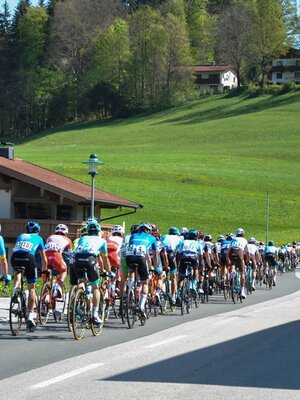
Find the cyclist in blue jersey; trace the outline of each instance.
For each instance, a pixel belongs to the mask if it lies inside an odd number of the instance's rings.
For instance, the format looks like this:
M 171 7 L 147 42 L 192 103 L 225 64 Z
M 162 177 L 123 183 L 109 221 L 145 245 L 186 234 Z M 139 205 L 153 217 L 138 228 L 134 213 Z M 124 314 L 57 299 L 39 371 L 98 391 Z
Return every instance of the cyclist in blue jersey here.
M 11 281 L 11 277 L 8 273 L 8 265 L 5 248 L 4 244 L 4 240 L 2 236 L 0 235 L 0 264 L 5 282 L 5 283 L 9 283 Z M 1 224 L 0 226 L 0 232 L 1 234 Z
M 203 258 L 203 247 L 198 241 L 198 231 L 193 229 L 188 231 L 186 235 L 186 239 L 181 243 L 178 249 L 179 270 L 178 279 L 178 288 L 177 295 L 180 300 L 180 290 L 182 286 L 186 273 L 186 261 L 191 262 L 193 267 L 193 290 L 197 291 L 197 284 L 199 277 L 199 266 L 203 267 L 204 263 Z
M 36 300 L 36 284 L 38 275 L 35 254 L 39 253 L 41 257 L 42 267 L 42 272 L 47 271 L 47 259 L 45 254 L 43 238 L 39 235 L 40 229 L 40 225 L 34 221 L 29 221 L 25 228 L 26 232 L 19 235 L 16 241 L 11 259 L 11 263 L 14 269 L 18 267 L 25 267 L 25 277 L 26 277 L 29 294 L 28 299 L 28 313 L 27 326 L 32 330 L 36 325 L 34 318 L 34 308 Z M 20 274 L 16 274 L 13 294 L 17 286 L 20 286 Z
M 98 313 L 100 300 L 99 282 L 100 282 L 99 268 L 103 267 L 107 272 L 111 274 L 111 267 L 108 258 L 107 244 L 105 239 L 101 237 L 101 226 L 96 222 L 92 221 L 86 225 L 87 235 L 82 236 L 79 240 L 78 244 L 74 252 L 75 257 L 74 260 L 74 269 L 79 282 L 78 287 L 82 286 L 85 278 L 85 272 L 83 266 L 87 271 L 87 277 L 92 287 L 93 295 L 93 313 L 94 323 L 99 324 L 103 322 Z
M 177 262 L 176 255 L 178 250 L 180 246 L 183 241 L 183 237 L 180 234 L 180 230 L 176 227 L 170 227 L 167 235 L 162 236 L 161 240 L 167 254 L 168 260 L 168 268 L 170 273 L 171 283 L 171 289 L 172 301 L 174 305 L 176 303 L 177 283 Z
M 158 254 L 156 238 L 150 234 L 152 228 L 150 224 L 146 222 L 139 224 L 138 233 L 131 234 L 126 252 L 126 263 L 128 267 L 128 282 L 130 286 L 134 282 L 135 266 L 137 266 L 137 271 L 142 284 L 141 295 L 139 305 L 140 310 L 144 318 L 146 318 L 145 309 L 145 305 L 148 293 L 149 268 L 151 265 L 150 248 L 152 251 L 153 263 L 153 267 L 157 269 L 158 263 Z

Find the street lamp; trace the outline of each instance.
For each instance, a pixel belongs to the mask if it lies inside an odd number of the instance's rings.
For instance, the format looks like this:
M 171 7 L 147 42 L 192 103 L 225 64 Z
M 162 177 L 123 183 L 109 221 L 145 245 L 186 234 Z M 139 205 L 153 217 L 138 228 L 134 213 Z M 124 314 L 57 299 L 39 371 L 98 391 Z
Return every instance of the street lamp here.
M 91 154 L 89 160 L 85 161 L 83 161 L 84 164 L 88 164 L 89 168 L 89 172 L 88 172 L 91 176 L 92 180 L 91 189 L 91 218 L 94 218 L 94 203 L 95 177 L 97 174 L 97 166 L 100 164 L 105 164 L 100 160 L 99 160 L 96 154 Z

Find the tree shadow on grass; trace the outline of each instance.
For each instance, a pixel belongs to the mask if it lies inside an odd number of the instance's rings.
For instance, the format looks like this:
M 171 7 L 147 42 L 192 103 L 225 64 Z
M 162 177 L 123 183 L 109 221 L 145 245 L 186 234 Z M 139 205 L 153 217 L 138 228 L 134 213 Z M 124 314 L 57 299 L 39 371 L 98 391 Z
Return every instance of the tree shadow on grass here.
M 280 107 L 292 104 L 298 100 L 300 102 L 300 92 L 295 92 L 287 96 L 281 95 L 274 95 L 268 98 L 258 96 L 257 101 L 253 102 L 251 98 L 246 96 L 240 96 L 239 104 L 232 104 L 231 102 L 226 105 L 224 103 L 224 97 L 217 99 L 216 102 L 222 100 L 222 104 L 216 106 L 208 109 L 200 110 L 198 108 L 193 112 L 188 112 L 183 116 L 172 118 L 167 118 L 153 125 L 170 123 L 185 124 L 198 124 L 198 123 L 244 115 L 264 111 L 276 107 Z
M 173 383 L 186 384 L 218 385 L 227 386 L 286 389 L 295 390 L 300 390 L 300 381 L 299 377 L 300 369 L 300 351 L 299 340 L 300 320 L 268 329 L 215 345 L 181 355 L 140 368 L 107 378 L 108 381 Z M 198 339 L 201 340 L 201 334 Z

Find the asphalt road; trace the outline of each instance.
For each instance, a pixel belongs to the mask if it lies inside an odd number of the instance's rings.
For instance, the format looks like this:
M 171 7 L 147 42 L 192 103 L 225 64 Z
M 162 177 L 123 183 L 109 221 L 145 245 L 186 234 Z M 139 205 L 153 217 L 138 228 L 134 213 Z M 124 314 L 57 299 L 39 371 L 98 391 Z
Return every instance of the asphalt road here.
M 221 296 L 213 296 L 208 304 L 201 305 L 199 309 L 193 309 L 190 315 L 181 316 L 179 311 L 150 319 L 143 328 L 138 323 L 131 331 L 118 320 L 110 319 L 100 337 L 93 337 L 89 331 L 81 341 L 75 341 L 71 333 L 66 331 L 65 323 L 50 323 L 44 327 L 39 326 L 33 334 L 23 332 L 16 338 L 10 335 L 4 301 L 0 298 L 0 339 L 1 361 L 0 365 L 1 399 L 31 399 L 40 398 L 47 399 L 98 398 L 100 390 L 109 398 L 120 399 L 129 398 L 174 399 L 194 396 L 199 397 L 208 396 L 212 399 L 300 399 L 300 350 L 298 337 L 300 330 L 300 281 L 292 272 L 278 278 L 278 286 L 270 291 L 260 287 L 241 304 L 226 303 Z

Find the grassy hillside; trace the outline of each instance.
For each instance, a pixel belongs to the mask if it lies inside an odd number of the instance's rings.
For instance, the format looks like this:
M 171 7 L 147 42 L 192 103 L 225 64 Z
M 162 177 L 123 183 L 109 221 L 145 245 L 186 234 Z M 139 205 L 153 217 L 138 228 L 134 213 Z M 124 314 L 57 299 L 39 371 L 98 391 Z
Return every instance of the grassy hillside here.
M 234 96 L 214 96 L 196 101 L 179 108 L 165 111 L 149 116 L 143 116 L 122 120 L 64 127 L 60 130 L 44 133 L 15 147 L 16 156 L 49 168 L 79 180 L 90 183 L 86 168 L 82 163 L 93 152 L 106 164 L 100 168 L 96 181 L 97 187 L 143 204 L 144 209 L 124 219 L 127 225 L 145 220 L 156 223 L 163 232 L 172 225 L 201 229 L 215 236 L 243 227 L 248 235 L 265 241 L 266 233 L 266 194 L 270 191 L 269 237 L 278 243 L 300 238 L 300 190 L 299 186 L 300 168 L 300 91 L 280 95 L 267 95 L 256 98 L 248 98 L 244 95 Z M 113 219 L 112 223 L 121 223 L 123 220 Z M 105 210 L 102 217 L 110 216 Z

